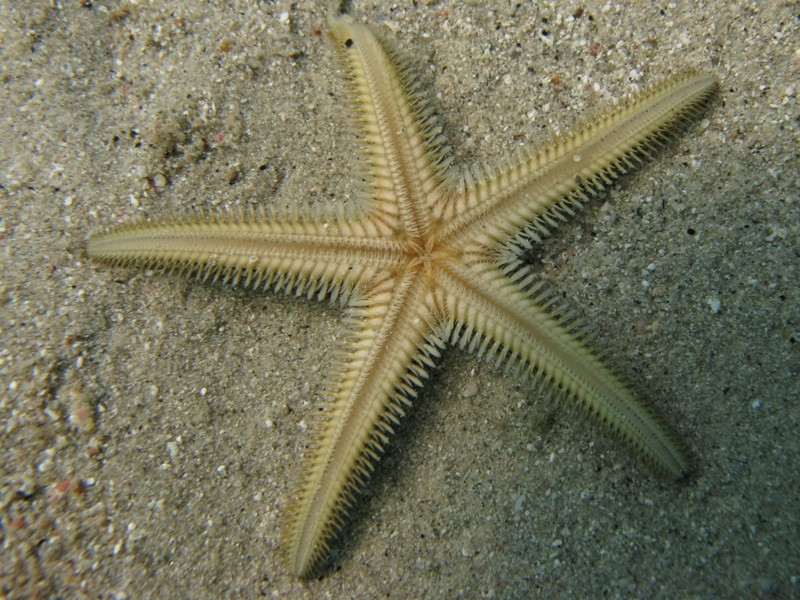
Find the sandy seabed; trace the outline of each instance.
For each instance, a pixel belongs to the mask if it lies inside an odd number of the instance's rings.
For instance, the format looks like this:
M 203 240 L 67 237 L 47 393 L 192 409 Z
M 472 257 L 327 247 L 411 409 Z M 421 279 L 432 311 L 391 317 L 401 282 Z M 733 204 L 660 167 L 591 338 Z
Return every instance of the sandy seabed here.
M 537 267 L 593 327 L 626 378 L 655 405 L 689 448 L 694 471 L 680 484 L 662 482 L 602 431 L 522 382 L 460 350 L 449 350 L 386 455 L 321 579 L 302 583 L 288 576 L 281 559 L 280 524 L 306 439 L 304 431 L 340 333 L 340 308 L 254 291 L 93 265 L 85 256 L 86 235 L 114 223 L 190 210 L 348 201 L 357 185 L 345 97 L 325 35 L 325 8 L 310 2 L 8 2 L 0 4 L 0 227 L 2 274 L 0 281 L 0 596 L 12 598 L 258 598 L 525 598 L 529 597 L 800 598 L 800 301 L 800 134 L 800 9 L 796 2 L 352 2 L 348 8 L 417 64 L 460 166 L 500 156 L 522 142 L 533 142 L 666 74 L 691 67 L 716 73 L 721 96 L 701 121 L 656 159 L 619 182 L 536 249 Z

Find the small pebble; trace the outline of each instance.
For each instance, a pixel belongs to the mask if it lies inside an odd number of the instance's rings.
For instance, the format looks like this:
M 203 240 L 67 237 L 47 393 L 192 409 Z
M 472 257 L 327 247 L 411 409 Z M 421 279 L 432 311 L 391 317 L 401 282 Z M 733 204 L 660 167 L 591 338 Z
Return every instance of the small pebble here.
M 711 309 L 712 313 L 718 314 L 721 308 L 721 302 L 718 298 L 710 297 L 705 301 Z
M 153 186 L 157 189 L 163 189 L 167 184 L 167 180 L 166 176 L 162 173 L 157 173 L 152 177 L 152 182 Z

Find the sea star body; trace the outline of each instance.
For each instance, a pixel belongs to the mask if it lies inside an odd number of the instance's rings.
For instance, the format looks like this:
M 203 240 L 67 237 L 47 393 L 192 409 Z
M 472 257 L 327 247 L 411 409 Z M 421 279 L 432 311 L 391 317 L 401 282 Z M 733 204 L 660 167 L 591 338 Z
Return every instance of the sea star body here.
M 358 493 L 365 484 L 394 428 L 446 344 L 458 344 L 532 379 L 559 398 L 574 401 L 620 437 L 657 470 L 677 479 L 687 471 L 687 463 L 677 443 L 653 414 L 586 345 L 581 331 L 551 293 L 545 292 L 521 257 L 522 251 L 571 213 L 574 207 L 638 163 L 692 121 L 713 95 L 717 85 L 712 75 L 692 73 L 664 81 L 557 136 L 541 148 L 522 149 L 494 167 L 480 166 L 460 173 L 453 170 L 439 129 L 412 70 L 363 26 L 342 15 L 330 20 L 330 35 L 347 79 L 361 151 L 361 211 L 317 214 L 267 212 L 179 217 L 119 226 L 89 239 L 88 254 L 106 263 L 184 271 L 197 277 L 281 289 L 309 297 L 338 299 L 346 306 L 345 333 L 316 419 L 303 470 L 289 513 L 284 539 L 291 572 L 305 578 L 317 572 Z

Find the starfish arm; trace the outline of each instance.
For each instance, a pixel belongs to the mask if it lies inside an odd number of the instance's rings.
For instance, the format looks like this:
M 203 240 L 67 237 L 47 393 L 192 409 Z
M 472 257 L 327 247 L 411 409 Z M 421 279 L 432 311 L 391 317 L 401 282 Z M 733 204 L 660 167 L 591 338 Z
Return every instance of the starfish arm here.
M 525 271 L 518 272 L 514 281 L 489 260 L 469 268 L 462 265 L 448 265 L 438 282 L 448 291 L 446 310 L 452 320 L 442 335 L 448 340 L 478 352 L 532 377 L 560 397 L 570 398 L 621 438 L 658 470 L 674 478 L 681 478 L 688 469 L 687 463 L 675 439 L 653 413 L 636 399 L 632 393 L 603 361 L 591 352 L 561 307 L 553 308 L 556 298 L 546 293 L 537 293 Z
M 716 79 L 710 74 L 690 73 L 662 81 L 608 109 L 596 117 L 554 137 L 546 147 L 521 150 L 498 167 L 484 167 L 468 172 L 451 194 L 443 196 L 435 211 L 436 217 L 448 223 L 441 238 L 474 241 L 486 247 L 520 233 L 536 239 L 570 214 L 573 206 L 599 191 L 671 140 L 700 114 L 718 89 Z
M 438 355 L 439 338 L 434 334 L 435 319 L 426 301 L 427 292 L 417 272 L 410 270 L 400 276 L 380 278 L 363 298 L 354 296 L 347 320 L 348 331 L 323 403 L 314 425 L 314 433 L 284 530 L 285 545 L 291 570 L 298 577 L 309 578 L 317 571 L 328 552 L 329 542 L 340 530 L 356 496 L 370 475 L 398 421 Z
M 398 264 L 403 259 L 399 244 L 375 235 L 375 225 L 369 221 L 312 220 L 295 215 L 288 218 L 263 213 L 246 215 L 200 215 L 122 225 L 92 236 L 87 243 L 87 254 L 104 263 L 187 272 L 203 280 L 210 279 L 255 286 L 270 286 L 300 295 L 347 299 L 359 281 Z
M 362 196 L 367 202 L 370 213 L 385 223 L 389 229 L 418 240 L 430 226 L 430 212 L 427 207 L 438 198 L 449 160 L 440 131 L 420 89 L 416 72 L 383 43 L 378 41 L 366 27 L 355 23 L 348 15 L 330 19 L 330 36 L 344 72 L 351 103 L 355 132 L 361 143 L 362 177 L 365 182 Z

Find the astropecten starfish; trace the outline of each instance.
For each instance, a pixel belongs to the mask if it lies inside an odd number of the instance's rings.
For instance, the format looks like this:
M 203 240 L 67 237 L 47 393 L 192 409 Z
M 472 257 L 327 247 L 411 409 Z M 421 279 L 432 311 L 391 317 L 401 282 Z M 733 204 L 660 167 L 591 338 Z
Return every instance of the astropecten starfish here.
M 106 263 L 177 270 L 208 279 L 281 289 L 311 298 L 339 300 L 346 306 L 345 334 L 313 427 L 301 477 L 290 507 L 283 541 L 292 574 L 309 578 L 324 564 L 331 543 L 380 457 L 390 435 L 446 344 L 457 344 L 529 378 L 560 399 L 572 401 L 622 439 L 657 470 L 677 479 L 687 471 L 687 462 L 675 438 L 590 347 L 582 329 L 544 288 L 524 260 L 524 251 L 574 211 L 575 207 L 652 154 L 696 118 L 717 89 L 713 75 L 692 73 L 665 80 L 552 138 L 546 146 L 519 150 L 497 165 L 456 171 L 413 70 L 351 17 L 340 15 L 329 19 L 330 36 L 345 74 L 361 149 L 362 207 L 348 211 L 269 211 L 182 216 L 119 226 L 88 239 L 88 255 Z

